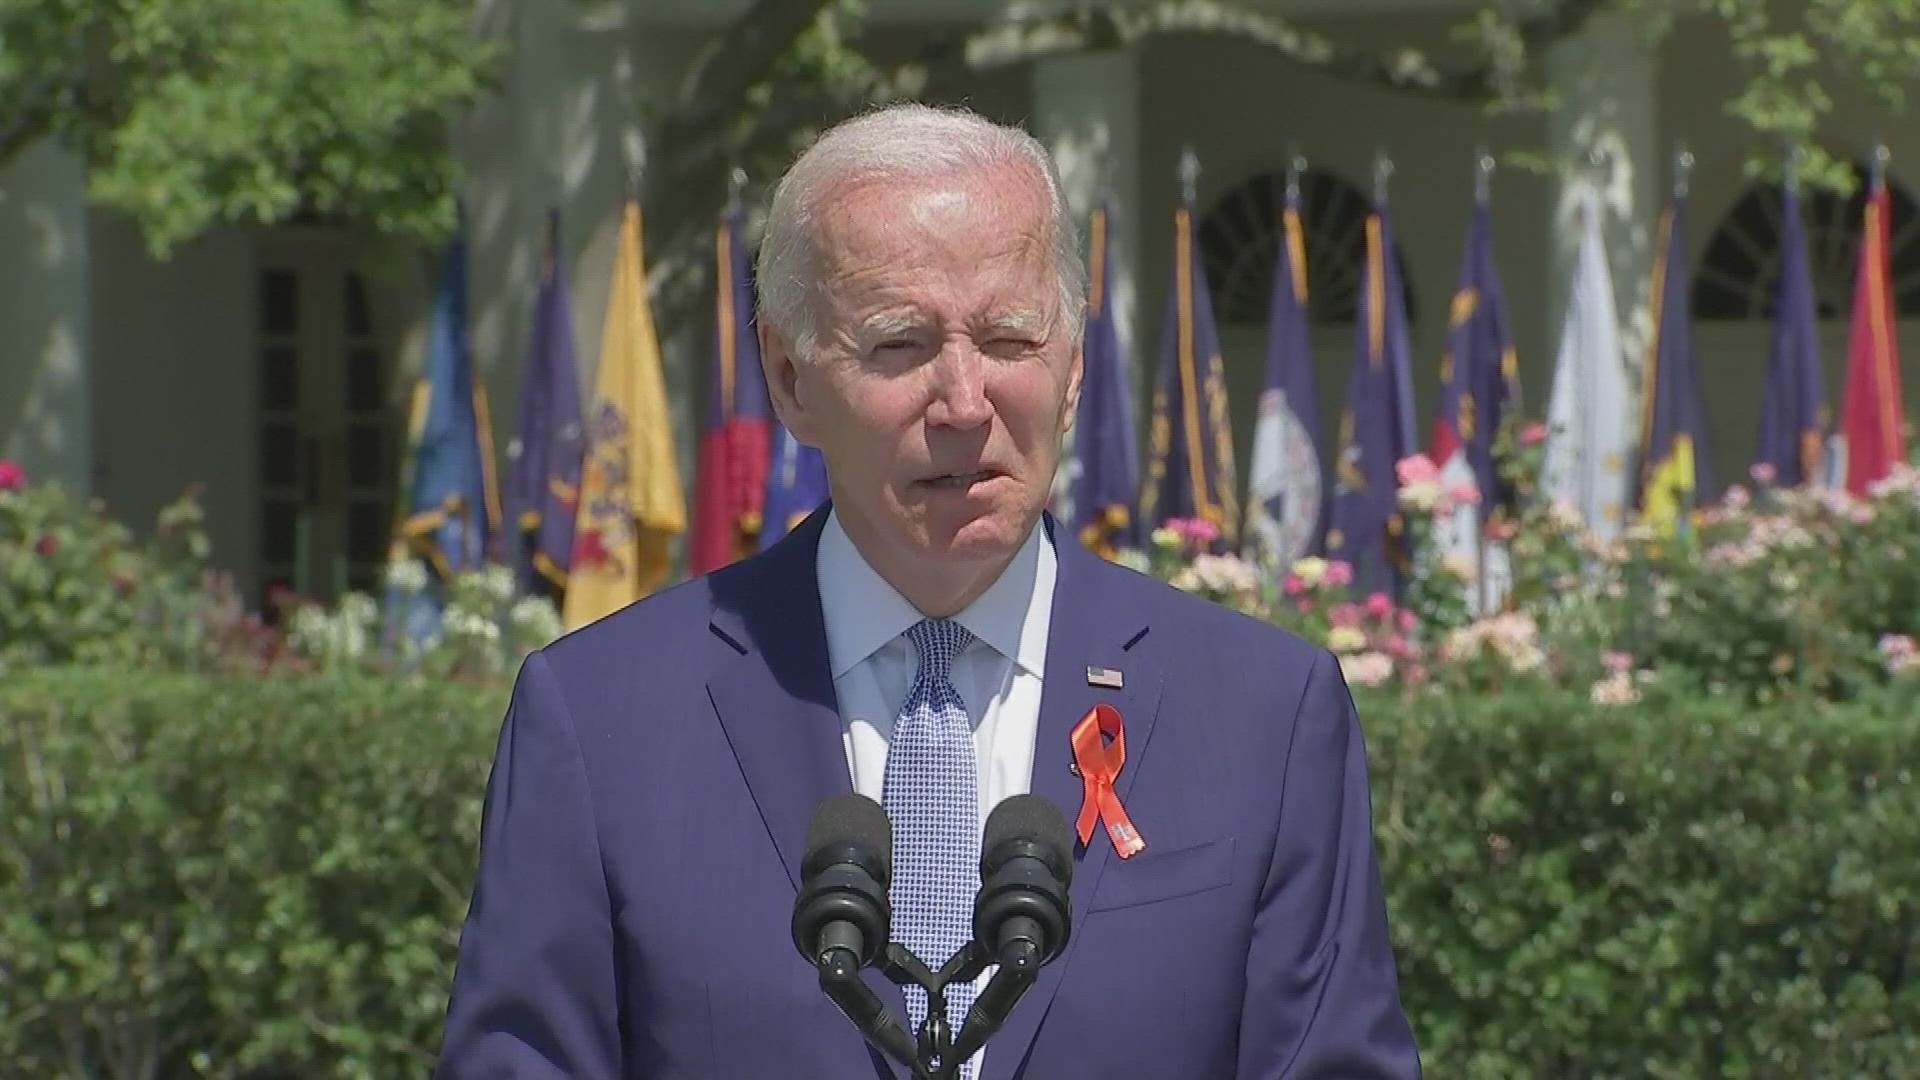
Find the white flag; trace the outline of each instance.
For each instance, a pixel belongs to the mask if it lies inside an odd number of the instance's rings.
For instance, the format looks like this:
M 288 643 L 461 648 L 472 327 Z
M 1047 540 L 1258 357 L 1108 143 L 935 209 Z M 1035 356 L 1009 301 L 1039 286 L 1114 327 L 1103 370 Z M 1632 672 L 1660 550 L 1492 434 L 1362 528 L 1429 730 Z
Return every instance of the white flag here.
M 1590 185 L 1581 194 L 1581 235 L 1551 391 L 1541 488 L 1545 498 L 1570 503 L 1597 537 L 1613 541 L 1623 529 L 1631 491 L 1629 471 L 1636 442 L 1635 412 L 1622 351 L 1612 283 L 1601 236 L 1599 197 Z

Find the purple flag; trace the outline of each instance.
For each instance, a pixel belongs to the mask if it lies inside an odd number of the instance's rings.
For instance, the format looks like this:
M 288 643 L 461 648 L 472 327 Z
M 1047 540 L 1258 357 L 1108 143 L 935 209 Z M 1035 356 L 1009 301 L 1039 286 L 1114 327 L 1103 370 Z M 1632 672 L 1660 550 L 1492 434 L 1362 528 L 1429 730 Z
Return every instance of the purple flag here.
M 1366 273 L 1357 304 L 1354 362 L 1338 439 L 1333 517 L 1327 540 L 1328 557 L 1350 562 L 1357 591 L 1398 594 L 1408 561 L 1403 522 L 1398 509 L 1396 465 L 1412 452 L 1411 363 L 1402 288 L 1386 206 L 1382 199 L 1366 222 Z
M 1071 530 L 1088 548 L 1106 555 L 1137 542 L 1130 510 L 1138 489 L 1136 446 L 1126 364 L 1111 303 L 1110 209 L 1103 205 L 1092 212 L 1090 224 L 1090 295 L 1085 338 L 1083 380 L 1073 436 Z
M 1254 558 L 1282 573 L 1297 560 L 1323 550 L 1328 492 L 1323 464 L 1318 451 L 1320 432 L 1314 361 L 1309 339 L 1308 284 L 1304 235 L 1297 191 L 1289 189 L 1282 217 L 1282 234 L 1275 265 L 1270 305 L 1265 381 L 1259 404 L 1250 463 L 1245 538 Z
M 1822 477 L 1826 401 L 1817 335 L 1817 317 L 1796 186 L 1791 181 L 1783 187 L 1781 219 L 1781 271 L 1775 301 L 1773 333 L 1755 464 L 1771 467 L 1776 485 L 1791 487 Z
M 1220 536 L 1210 547 L 1217 552 L 1237 550 L 1240 519 L 1224 370 L 1207 281 L 1194 234 L 1191 204 L 1184 199 L 1175 216 L 1176 235 L 1173 281 L 1168 300 L 1151 421 L 1147 477 L 1141 494 L 1138 528 L 1149 532 L 1171 519 L 1199 519 L 1212 525 Z
M 521 592 L 557 594 L 565 588 L 573 544 L 582 456 L 582 415 L 567 274 L 559 243 L 558 211 L 550 211 L 542 276 L 533 314 L 532 330 L 522 374 L 516 433 L 508 449 L 508 481 L 506 493 L 512 535 L 516 541 L 512 561 Z

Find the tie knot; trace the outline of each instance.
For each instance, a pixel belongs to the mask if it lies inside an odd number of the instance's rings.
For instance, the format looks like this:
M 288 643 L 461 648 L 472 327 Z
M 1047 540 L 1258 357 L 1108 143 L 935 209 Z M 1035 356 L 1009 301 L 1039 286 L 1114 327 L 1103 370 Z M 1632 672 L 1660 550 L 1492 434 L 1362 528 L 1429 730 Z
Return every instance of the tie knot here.
M 918 679 L 950 679 L 954 659 L 973 641 L 973 634 L 960 624 L 948 619 L 924 619 L 908 629 L 907 636 L 918 652 Z

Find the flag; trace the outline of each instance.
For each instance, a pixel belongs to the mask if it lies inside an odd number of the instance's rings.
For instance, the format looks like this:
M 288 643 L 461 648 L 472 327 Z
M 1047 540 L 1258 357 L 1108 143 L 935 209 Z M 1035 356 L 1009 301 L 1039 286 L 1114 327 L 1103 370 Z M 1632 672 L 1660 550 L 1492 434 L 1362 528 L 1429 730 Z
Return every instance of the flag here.
M 1817 316 L 1796 185 L 1790 183 L 1783 186 L 1781 218 L 1781 273 L 1776 293 L 1773 334 L 1754 464 L 1771 468 L 1776 485 L 1790 487 L 1812 482 L 1824 475 L 1823 438 L 1827 423 L 1824 385 L 1817 339 Z
M 1139 528 L 1149 531 L 1172 519 L 1201 519 L 1215 527 L 1220 537 L 1212 546 L 1216 551 L 1236 550 L 1239 521 L 1233 451 L 1224 371 L 1207 280 L 1193 232 L 1191 202 L 1184 200 L 1175 215 L 1174 271 L 1163 327 L 1159 368 L 1152 404 L 1147 475 L 1140 498 Z
M 1611 541 L 1621 534 L 1631 493 L 1629 469 L 1636 439 L 1633 406 L 1620 338 L 1614 288 L 1602 239 L 1599 194 L 1590 184 L 1580 191 L 1580 234 L 1550 394 L 1541 481 L 1542 497 L 1574 506 L 1597 539 Z
M 1318 447 L 1320 437 L 1314 359 L 1309 343 L 1308 281 L 1303 228 L 1297 192 L 1289 191 L 1282 216 L 1282 234 L 1276 259 L 1270 306 L 1265 378 L 1253 439 L 1246 513 L 1246 539 L 1255 561 L 1282 572 L 1300 558 L 1319 552 L 1323 546 L 1328 493 Z
M 1685 234 L 1687 197 L 1678 191 L 1669 209 L 1663 214 L 1658 237 L 1652 289 L 1654 338 L 1649 346 L 1647 367 L 1643 377 L 1640 511 L 1643 522 L 1666 534 L 1685 527 L 1694 508 L 1712 501 L 1716 493 L 1710 467 L 1703 408 L 1691 341 Z
M 686 529 L 686 510 L 676 460 L 659 345 L 648 302 L 644 273 L 641 212 L 638 203 L 629 199 L 624 211 L 604 327 L 595 388 L 587 411 L 581 499 L 563 618 L 569 630 L 585 625 L 651 593 L 664 582 L 671 567 L 671 542 Z
M 1875 176 L 1865 207 L 1848 348 L 1848 367 L 1837 450 L 1841 457 L 1837 471 L 1849 493 L 1863 497 L 1871 485 L 1887 476 L 1894 465 L 1907 461 L 1904 430 L 1904 411 L 1889 278 L 1889 194 L 1882 178 Z
M 1519 405 L 1518 362 L 1510 334 L 1502 287 L 1494 265 L 1490 207 L 1486 199 L 1476 199 L 1465 245 L 1458 284 L 1451 305 L 1447 343 L 1441 366 L 1441 405 L 1432 432 L 1431 457 L 1440 470 L 1442 484 L 1450 490 L 1471 486 L 1478 494 L 1478 505 L 1462 500 L 1440 524 L 1435 541 L 1442 550 L 1462 561 L 1471 571 L 1475 586 L 1469 590 L 1470 608 L 1478 614 L 1484 592 L 1483 523 L 1496 507 L 1508 504 L 1512 498 L 1498 477 L 1494 454 L 1495 439 L 1510 407 Z
M 771 412 L 753 320 L 754 296 L 749 253 L 740 241 L 742 213 L 737 205 L 729 208 L 717 230 L 715 244 L 716 276 L 715 344 L 711 369 L 708 419 L 698 449 L 693 520 L 688 549 L 688 573 L 703 575 L 757 550 L 769 465 Z
M 1397 594 L 1408 562 L 1404 522 L 1397 507 L 1397 463 L 1412 452 L 1413 430 L 1410 386 L 1410 357 L 1403 293 L 1385 201 L 1380 201 L 1365 223 L 1366 254 L 1363 286 L 1358 292 L 1354 361 L 1338 437 L 1333 514 L 1326 544 L 1328 556 L 1352 565 L 1356 590 Z
M 1089 231 L 1090 287 L 1081 388 L 1070 455 L 1071 499 L 1068 518 L 1072 532 L 1089 548 L 1107 557 L 1136 542 L 1130 508 L 1138 488 L 1134 419 L 1128 385 L 1129 375 L 1111 302 L 1110 209 L 1103 205 L 1092 212 Z
M 763 507 L 764 525 L 758 536 L 758 548 L 762 551 L 769 549 L 829 498 L 829 492 L 824 458 L 818 449 L 799 443 L 785 427 L 775 422 L 772 452 Z
M 573 545 L 582 457 L 582 418 L 568 277 L 559 241 L 559 213 L 550 210 L 541 280 L 535 302 L 530 339 L 522 373 L 516 434 L 508 446 L 507 509 L 515 542 L 511 559 L 522 594 L 548 593 L 557 596 L 565 589 Z
M 487 556 L 492 533 L 499 528 L 500 506 L 492 459 L 491 424 L 485 389 L 474 377 L 467 327 L 466 251 L 464 237 L 456 234 L 445 250 L 431 318 L 424 371 L 413 390 L 407 459 L 409 467 L 407 514 L 401 525 L 401 541 L 411 554 L 424 559 L 440 577 L 479 566 Z

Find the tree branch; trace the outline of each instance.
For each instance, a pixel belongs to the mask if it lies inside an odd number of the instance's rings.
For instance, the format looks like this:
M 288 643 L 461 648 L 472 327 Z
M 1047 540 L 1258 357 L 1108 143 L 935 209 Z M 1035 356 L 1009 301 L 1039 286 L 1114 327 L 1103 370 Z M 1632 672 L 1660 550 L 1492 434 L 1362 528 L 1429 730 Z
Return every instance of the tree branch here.
M 736 112 L 753 86 L 765 79 L 774 66 L 796 41 L 835 0 L 760 0 L 706 44 L 680 88 L 662 130 L 663 137 L 679 131 L 700 130 Z
M 1493 61 L 1455 69 L 1434 64 L 1421 50 L 1410 48 L 1375 50 L 1344 46 L 1322 34 L 1302 29 L 1285 19 L 1216 0 L 1166 0 L 1147 9 L 1086 8 L 1045 16 L 1015 17 L 971 36 L 940 42 L 905 76 L 917 90 L 1008 66 L 1090 49 L 1125 47 L 1155 36 L 1179 34 L 1217 35 L 1253 43 L 1290 61 L 1328 76 L 1423 97 L 1457 101 L 1492 101 L 1502 96 L 1509 74 Z M 1575 32 L 1612 0 L 1568 0 L 1514 25 L 1514 38 L 1529 54 Z

